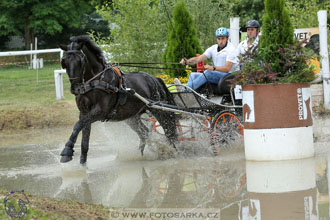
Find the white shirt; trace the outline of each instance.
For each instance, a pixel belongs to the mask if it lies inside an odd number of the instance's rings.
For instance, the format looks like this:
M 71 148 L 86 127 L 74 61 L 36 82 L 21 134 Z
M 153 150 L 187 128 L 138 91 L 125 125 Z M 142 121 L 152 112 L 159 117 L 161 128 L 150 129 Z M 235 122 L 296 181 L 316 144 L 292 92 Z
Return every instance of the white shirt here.
M 235 47 L 229 42 L 228 42 L 226 47 L 221 50 L 218 53 L 218 44 L 216 44 L 208 48 L 204 53 L 204 55 L 208 58 L 212 58 L 214 66 L 225 66 L 226 62 L 228 61 L 233 63 L 233 64 L 229 72 L 230 73 L 238 70 L 238 64 L 235 52 Z
M 259 35 L 261 34 L 259 34 L 254 41 L 249 47 L 248 44 L 248 39 L 245 40 L 240 43 L 237 48 L 236 51 L 237 60 L 238 60 L 238 56 L 245 54 L 248 50 L 250 48 L 258 46 L 259 40 Z
M 259 43 L 259 36 L 261 36 L 261 32 L 259 32 L 258 36 L 256 38 L 250 46 L 248 44 L 248 37 L 245 41 L 244 39 L 237 47 L 236 50 L 235 54 L 236 52 L 236 57 L 237 61 L 235 62 L 239 63 L 239 59 L 238 57 L 245 54 L 248 49 L 253 47 L 257 47 Z

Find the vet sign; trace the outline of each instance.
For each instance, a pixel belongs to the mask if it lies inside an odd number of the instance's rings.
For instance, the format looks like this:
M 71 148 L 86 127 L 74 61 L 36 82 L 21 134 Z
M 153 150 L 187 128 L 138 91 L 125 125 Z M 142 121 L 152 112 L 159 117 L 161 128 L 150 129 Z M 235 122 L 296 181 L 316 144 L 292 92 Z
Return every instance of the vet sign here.
M 311 39 L 312 38 L 316 38 L 314 37 L 319 35 L 319 28 L 303 28 L 301 29 L 295 29 L 294 32 L 294 38 L 297 40 L 302 41 L 300 40 L 305 40 L 306 38 L 307 42 L 305 43 L 308 43 Z

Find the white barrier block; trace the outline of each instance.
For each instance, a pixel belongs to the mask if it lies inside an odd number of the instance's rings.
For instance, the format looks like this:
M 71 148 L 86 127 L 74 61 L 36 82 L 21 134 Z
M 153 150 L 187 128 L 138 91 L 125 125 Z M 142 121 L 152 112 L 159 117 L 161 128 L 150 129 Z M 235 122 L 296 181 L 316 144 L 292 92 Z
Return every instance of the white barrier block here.
M 64 69 L 60 70 L 54 70 L 55 87 L 56 95 L 56 99 L 62 99 L 64 98 L 63 81 L 63 77 L 62 75 L 66 73 L 66 70 L 62 70 Z
M 39 68 L 42 69 L 44 65 L 43 58 L 40 58 L 39 61 Z
M 244 133 L 245 155 L 247 160 L 256 161 L 286 160 L 306 158 L 314 156 L 313 135 L 312 126 L 308 126 L 306 127 L 283 128 L 265 129 L 244 129 Z

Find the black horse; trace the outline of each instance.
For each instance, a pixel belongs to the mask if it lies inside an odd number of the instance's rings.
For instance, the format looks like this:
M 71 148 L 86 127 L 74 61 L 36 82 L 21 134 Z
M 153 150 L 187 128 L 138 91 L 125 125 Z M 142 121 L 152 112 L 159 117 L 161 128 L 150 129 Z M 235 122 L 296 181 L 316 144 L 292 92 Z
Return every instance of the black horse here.
M 80 163 L 85 164 L 87 160 L 87 154 L 89 147 L 89 141 L 91 128 L 91 124 L 96 121 L 119 121 L 126 120 L 127 124 L 137 133 L 140 139 L 140 148 L 142 156 L 149 132 L 148 128 L 144 125 L 140 118 L 141 114 L 149 110 L 158 121 L 163 128 L 166 136 L 170 144 L 176 149 L 174 144 L 177 139 L 175 113 L 161 111 L 151 108 L 134 96 L 128 93 L 125 88 L 130 88 L 143 97 L 150 100 L 159 101 L 169 104 L 174 104 L 173 97 L 162 80 L 140 71 L 125 74 L 116 67 L 107 65 L 103 56 L 102 50 L 94 44 L 88 36 L 85 36 L 70 37 L 71 43 L 68 45 L 59 45 L 65 51 L 65 55 L 61 62 L 69 77 L 71 85 L 71 91 L 76 97 L 76 103 L 80 113 L 79 120 L 75 125 L 72 133 L 61 154 L 61 162 L 63 163 L 72 160 L 74 144 L 80 131 L 82 130 L 81 152 Z

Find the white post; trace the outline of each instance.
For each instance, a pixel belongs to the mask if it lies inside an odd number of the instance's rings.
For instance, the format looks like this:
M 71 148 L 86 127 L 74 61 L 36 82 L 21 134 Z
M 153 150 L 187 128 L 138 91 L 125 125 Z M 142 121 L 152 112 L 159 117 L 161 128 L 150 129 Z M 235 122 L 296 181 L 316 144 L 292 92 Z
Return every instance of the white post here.
M 33 62 L 32 55 L 33 57 L 32 53 L 33 49 L 33 45 L 31 42 L 30 47 L 31 51 L 30 58 L 30 68 L 33 69 Z
M 42 69 L 44 64 L 43 59 L 44 58 L 40 58 L 39 61 L 39 68 Z
M 322 58 L 321 62 L 322 66 L 322 71 L 321 69 L 323 79 L 324 97 L 324 106 L 326 109 L 330 109 L 330 82 L 329 61 L 328 51 L 327 38 L 327 11 L 325 10 L 321 10 L 317 12 L 318 16 L 319 27 L 320 37 L 320 54 Z
M 37 56 L 37 54 L 34 54 L 33 63 L 33 69 L 38 69 Z M 37 39 L 35 36 L 35 51 L 37 51 Z
M 230 35 L 231 43 L 236 47 L 238 46 L 239 42 L 239 22 L 240 18 L 238 17 L 233 17 L 235 18 L 230 18 Z
M 328 154 L 327 161 L 327 177 L 328 185 L 328 189 L 330 189 L 330 157 Z M 330 215 L 330 203 L 329 205 L 329 217 Z M 328 190 L 328 193 L 330 197 L 330 190 Z
M 54 73 L 55 85 L 56 95 L 56 99 L 62 99 L 64 98 L 63 81 L 63 77 L 62 75 L 67 72 L 64 70 L 55 70 Z
M 64 52 L 62 49 L 60 52 L 60 62 L 61 62 Z M 62 69 L 62 68 L 61 67 L 61 69 Z

